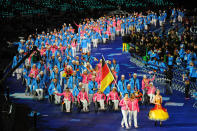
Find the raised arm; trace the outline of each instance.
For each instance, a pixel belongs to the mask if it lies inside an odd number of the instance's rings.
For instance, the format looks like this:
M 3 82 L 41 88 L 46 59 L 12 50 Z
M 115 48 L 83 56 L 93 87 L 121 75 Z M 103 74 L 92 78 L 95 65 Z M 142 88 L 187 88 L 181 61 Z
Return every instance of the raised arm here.
M 154 75 L 150 80 L 150 81 L 154 81 L 155 79 L 155 73 Z
M 64 95 L 64 91 L 63 93 L 54 93 L 58 96 L 60 96 Z

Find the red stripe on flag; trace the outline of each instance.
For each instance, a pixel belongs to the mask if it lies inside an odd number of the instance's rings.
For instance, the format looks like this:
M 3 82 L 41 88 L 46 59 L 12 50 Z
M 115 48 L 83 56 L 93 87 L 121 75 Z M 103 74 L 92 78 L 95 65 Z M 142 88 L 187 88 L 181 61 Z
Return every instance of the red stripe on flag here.
M 105 64 L 102 68 L 102 81 L 106 76 L 109 72 L 110 72 L 107 66 L 107 64 Z

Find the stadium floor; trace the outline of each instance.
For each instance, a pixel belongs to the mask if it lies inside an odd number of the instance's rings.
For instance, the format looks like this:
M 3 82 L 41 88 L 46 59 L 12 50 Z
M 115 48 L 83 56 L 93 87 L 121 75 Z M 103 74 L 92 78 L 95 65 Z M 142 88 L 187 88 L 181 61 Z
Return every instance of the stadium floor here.
M 102 131 L 109 130 L 120 131 L 124 130 L 120 124 L 122 119 L 122 115 L 120 111 L 118 112 L 100 112 L 96 113 L 92 111 L 88 113 L 78 113 L 75 111 L 69 114 L 61 112 L 60 106 L 54 105 L 49 103 L 47 99 L 43 101 L 37 101 L 32 99 L 22 98 L 20 94 L 24 93 L 25 87 L 22 86 L 21 81 L 18 81 L 14 78 L 11 77 L 7 80 L 9 81 L 8 85 L 11 89 L 11 93 L 13 97 L 11 98 L 13 102 L 25 104 L 32 108 L 32 111 L 36 111 L 40 113 L 37 124 L 38 129 L 42 131 L 52 131 L 56 130 L 61 131 L 59 130 L 66 131 L 66 130 L 73 131 L 83 130 L 86 131 Z M 194 99 L 186 100 L 184 98 L 184 94 L 175 90 L 172 96 L 167 96 L 163 93 L 162 95 L 169 99 L 164 100 L 163 105 L 168 111 L 170 117 L 167 121 L 163 122 L 162 127 L 155 127 L 154 122 L 148 119 L 148 112 L 153 106 L 146 107 L 140 106 L 140 111 L 138 114 L 138 124 L 139 128 L 137 130 L 133 127 L 129 130 L 135 130 L 144 131 L 142 130 L 151 131 L 183 131 L 181 130 L 193 131 L 197 130 L 197 109 L 192 107 L 195 101 Z M 104 55 L 105 59 L 111 59 L 115 58 L 120 65 L 120 74 L 125 74 L 126 78 L 128 78 L 128 73 L 134 73 L 132 72 L 138 73 L 140 80 L 142 79 L 142 75 L 146 73 L 140 71 L 142 69 L 129 61 L 130 57 L 129 53 L 122 53 L 121 47 L 122 45 L 121 37 L 117 37 L 116 40 L 105 45 L 101 43 L 96 49 L 92 49 L 92 55 L 100 59 L 102 54 Z M 164 106 L 167 102 L 169 106 Z M 18 92 L 19 94 L 17 99 L 16 97 Z M 155 29 L 158 31 L 160 29 Z

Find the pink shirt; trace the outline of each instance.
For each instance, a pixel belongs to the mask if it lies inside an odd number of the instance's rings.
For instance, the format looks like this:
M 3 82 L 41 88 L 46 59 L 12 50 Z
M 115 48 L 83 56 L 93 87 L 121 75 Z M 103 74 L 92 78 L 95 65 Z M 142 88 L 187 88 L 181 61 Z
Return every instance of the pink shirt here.
M 155 74 L 152 79 L 148 79 L 147 78 L 146 83 L 148 86 L 150 81 L 154 81 L 155 77 Z M 143 79 L 142 82 L 142 90 L 144 90 L 145 88 L 149 88 L 145 86 L 145 83 Z
M 87 100 L 88 103 L 89 101 L 88 96 L 86 92 L 79 92 L 79 93 L 77 97 L 78 102 L 80 102 L 80 100 Z
M 136 111 L 136 109 L 139 113 L 139 110 L 138 99 L 136 99 L 132 101 L 130 99 L 129 110 L 132 111 Z
M 51 48 L 52 54 L 54 54 L 56 50 L 55 48 Z
M 82 83 L 87 84 L 88 84 L 89 79 L 89 75 L 88 74 L 86 75 L 82 74 Z
M 147 94 L 155 94 L 156 89 L 153 85 L 153 87 L 148 87 L 148 90 Z
M 116 27 L 116 22 L 114 20 L 113 25 L 113 27 Z
M 43 55 L 46 50 L 47 49 L 41 49 L 40 51 L 41 57 Z
M 64 54 L 64 50 L 65 52 L 66 47 L 62 47 L 64 46 L 60 47 L 60 49 L 63 56 Z
M 69 101 L 71 101 L 71 98 L 73 103 L 74 101 L 74 100 L 73 96 L 71 92 L 67 93 L 68 92 L 64 92 L 62 93 L 58 93 L 55 95 L 62 96 L 63 95 L 65 100 L 66 99 Z
M 29 74 L 30 77 L 30 74 L 33 74 L 33 78 L 36 78 L 38 74 L 38 69 L 31 69 L 31 70 Z
M 104 102 L 106 100 L 106 96 L 102 93 L 101 94 L 97 93 L 95 94 L 94 94 L 93 98 L 93 102 L 94 102 L 96 101 L 94 100 L 99 101 L 104 99 Z
M 120 99 L 117 92 L 115 92 L 111 91 L 108 96 L 107 98 L 107 102 L 110 100 L 108 99 L 113 100 L 119 100 L 120 102 Z
M 125 101 L 124 98 L 120 101 L 119 105 L 121 106 L 121 110 L 129 110 L 129 106 L 131 103 L 132 102 L 128 99 L 129 100 Z
M 95 80 L 98 84 L 99 86 L 101 82 L 101 77 L 98 75 L 97 74 Z
M 72 47 L 76 47 L 77 45 L 77 43 L 76 42 L 72 42 L 71 45 Z

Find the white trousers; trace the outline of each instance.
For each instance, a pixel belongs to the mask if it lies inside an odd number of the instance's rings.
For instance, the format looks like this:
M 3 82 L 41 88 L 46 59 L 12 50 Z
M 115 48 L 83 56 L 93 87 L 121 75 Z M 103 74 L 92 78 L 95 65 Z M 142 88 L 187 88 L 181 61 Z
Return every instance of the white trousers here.
M 90 104 L 93 100 L 93 95 L 95 94 L 90 94 L 88 95 L 89 99 L 89 102 Z
M 150 103 L 154 103 L 153 102 L 155 95 L 153 94 L 148 94 L 148 95 L 150 98 Z
M 87 84 L 83 83 L 83 88 L 84 86 L 86 93 L 87 91 L 87 96 L 89 93 L 88 82 Z
M 63 78 L 62 75 L 64 71 L 61 71 L 60 74 L 60 86 L 62 86 L 62 82 Z
M 163 25 L 163 21 L 159 21 L 160 26 L 162 26 Z
M 73 52 L 72 56 L 75 57 L 76 55 L 76 47 L 72 47 L 72 52 Z
M 126 27 L 126 34 L 129 34 L 129 29 L 130 28 Z
M 104 106 L 104 100 L 100 100 L 98 101 L 100 104 L 100 109 L 105 109 Z
M 119 36 L 120 35 L 120 31 L 116 31 L 116 35 Z
M 38 95 L 38 99 L 42 99 L 43 97 L 43 89 L 36 89 L 36 91 Z
M 66 112 L 70 112 L 71 103 L 72 102 L 66 99 L 64 99 L 65 107 L 66 108 Z
M 83 111 L 88 111 L 88 104 L 87 100 L 81 100 L 81 101 L 83 105 Z
M 98 39 L 93 39 L 93 47 L 96 48 L 97 48 L 98 43 Z
M 128 128 L 128 124 L 127 120 L 128 112 L 127 110 L 121 110 L 123 118 L 122 117 L 121 125 L 124 126 L 125 124 L 126 128 Z
M 144 98 L 145 90 L 142 90 L 143 95 L 142 100 L 143 102 L 144 100 Z
M 134 126 L 137 127 L 138 126 L 137 121 L 137 110 L 133 111 L 129 111 L 129 126 L 131 126 L 132 122 L 132 116 L 134 121 Z
M 176 21 L 176 18 L 173 18 L 173 23 L 177 22 Z
M 154 20 L 152 18 L 150 22 L 152 25 L 154 22 Z
M 103 43 L 105 44 L 107 39 L 105 38 L 103 38 Z
M 54 103 L 56 104 L 60 104 L 61 96 L 59 96 L 55 94 L 54 96 L 55 100 Z M 55 93 L 58 93 L 56 90 Z
M 89 51 L 91 51 L 91 43 L 87 43 L 88 52 Z
M 118 106 L 119 102 L 118 100 L 112 100 L 112 101 L 114 104 L 114 109 L 117 110 L 118 110 Z
M 140 32 L 140 28 L 137 28 L 137 32 Z
M 181 22 L 182 22 L 182 16 L 179 15 L 178 17 L 178 21 Z
M 83 53 L 87 53 L 88 51 L 88 49 L 86 48 L 84 48 L 82 49 Z
M 157 25 L 157 20 L 155 18 L 154 21 L 153 20 L 154 23 L 155 28 Z
M 15 73 L 18 81 L 20 79 L 22 74 L 23 68 L 17 68 L 13 74 L 11 75 L 14 76 L 15 76 Z
M 112 33 L 111 36 L 111 40 L 115 40 L 115 33 Z
M 121 29 L 121 36 L 124 36 L 125 34 L 125 30 L 123 29 Z
M 148 30 L 148 25 L 143 26 L 145 27 L 145 30 Z
M 80 43 L 77 43 L 77 51 L 79 51 L 80 45 Z

